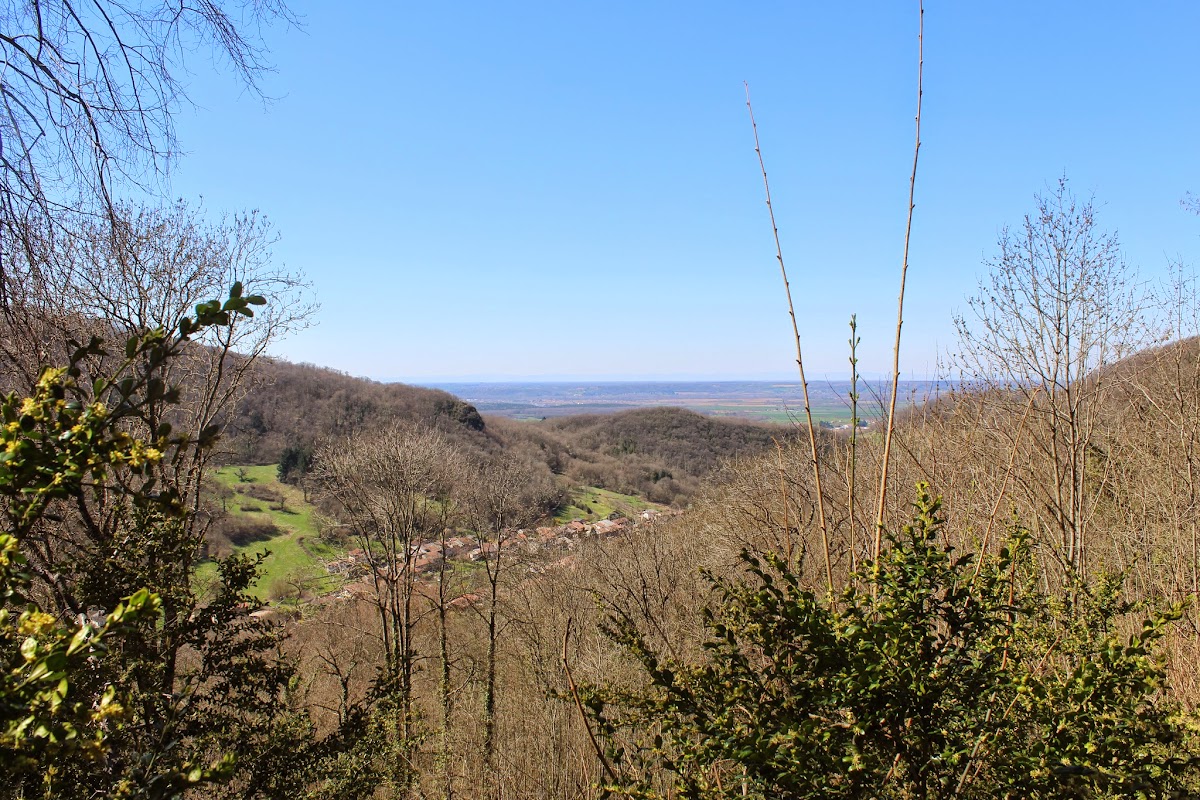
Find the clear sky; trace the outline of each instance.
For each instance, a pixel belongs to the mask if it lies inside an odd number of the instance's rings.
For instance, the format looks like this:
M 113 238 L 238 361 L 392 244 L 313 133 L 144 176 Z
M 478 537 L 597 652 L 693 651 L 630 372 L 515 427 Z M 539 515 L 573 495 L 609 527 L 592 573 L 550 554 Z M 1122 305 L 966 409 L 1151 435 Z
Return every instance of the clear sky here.
M 269 104 L 196 67 L 187 82 L 197 106 L 178 115 L 184 156 L 170 191 L 203 199 L 210 212 L 260 208 L 279 229 L 276 259 L 311 279 L 321 306 L 316 326 L 279 344 L 276 354 L 365 376 L 403 380 L 793 378 L 792 341 L 741 83 L 750 82 L 811 379 L 847 375 L 848 318 L 858 314 L 861 370 L 874 375 L 889 370 L 916 102 L 917 2 L 407 2 L 343 3 L 295 1 L 304 26 L 265 32 L 277 72 L 263 81 Z M 1065 173 L 1076 193 L 1096 196 L 1101 227 L 1118 232 L 1129 264 L 1151 281 L 1162 275 L 1169 257 L 1200 263 L 1200 219 L 1179 206 L 1188 191 L 1200 193 L 1200 2 L 1037 2 L 928 0 L 925 32 L 925 105 L 902 358 L 905 377 L 925 377 L 953 339 L 951 316 L 973 289 L 1002 229 L 1033 209 L 1033 195 Z

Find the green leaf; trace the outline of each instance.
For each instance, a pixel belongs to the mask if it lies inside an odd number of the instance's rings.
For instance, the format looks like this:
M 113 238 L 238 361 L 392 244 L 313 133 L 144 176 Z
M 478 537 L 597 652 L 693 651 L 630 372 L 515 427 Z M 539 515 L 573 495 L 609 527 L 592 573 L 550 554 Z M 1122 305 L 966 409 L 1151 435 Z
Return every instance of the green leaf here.
M 72 637 L 67 647 L 66 651 L 68 655 L 73 655 L 90 644 L 93 638 L 93 631 L 85 624 L 78 629 Z
M 36 657 L 38 648 L 38 642 L 36 638 L 32 637 L 27 637 L 21 644 L 19 648 L 19 652 L 26 661 L 31 661 Z

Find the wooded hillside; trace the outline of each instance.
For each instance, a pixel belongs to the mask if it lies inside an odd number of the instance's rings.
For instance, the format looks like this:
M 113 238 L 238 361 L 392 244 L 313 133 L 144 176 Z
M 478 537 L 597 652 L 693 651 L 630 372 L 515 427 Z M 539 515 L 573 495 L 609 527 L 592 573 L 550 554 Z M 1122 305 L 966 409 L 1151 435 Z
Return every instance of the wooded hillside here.
M 609 415 L 579 415 L 539 421 L 516 421 L 501 417 L 484 418 L 469 404 L 443 391 L 396 383 L 380 383 L 313 366 L 264 359 L 257 362 L 249 376 L 252 388 L 230 418 L 222 447 L 228 463 L 277 463 L 286 449 L 299 447 L 311 452 L 328 443 L 378 430 L 397 421 L 436 429 L 466 447 L 493 455 L 506 451 L 573 482 L 643 496 L 654 502 L 684 504 L 725 459 L 753 454 L 795 437 L 795 430 L 788 426 L 715 418 L 678 408 L 632 410 Z

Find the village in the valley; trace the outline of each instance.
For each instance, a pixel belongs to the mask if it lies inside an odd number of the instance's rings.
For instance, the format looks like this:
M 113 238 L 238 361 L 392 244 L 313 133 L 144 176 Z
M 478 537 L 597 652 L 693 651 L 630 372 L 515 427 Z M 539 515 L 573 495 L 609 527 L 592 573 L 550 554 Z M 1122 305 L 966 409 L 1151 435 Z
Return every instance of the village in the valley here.
M 632 518 L 615 513 L 608 518 L 590 521 L 577 518 L 560 525 L 506 531 L 500 538 L 481 541 L 475 536 L 448 532 L 443 539 L 422 541 L 411 546 L 407 563 L 397 563 L 390 577 L 397 580 L 407 573 L 415 580 L 435 580 L 453 563 L 470 564 L 487 560 L 510 559 L 521 564 L 529 573 L 538 574 L 552 568 L 570 566 L 574 561 L 573 552 L 586 542 L 613 539 L 641 525 L 652 524 L 683 513 L 674 509 L 645 509 Z M 387 564 L 382 556 L 371 557 L 363 547 L 354 547 L 343 556 L 327 562 L 325 566 L 329 574 L 345 581 L 344 587 L 331 597 L 346 599 L 367 591 L 372 569 L 381 577 L 388 577 Z

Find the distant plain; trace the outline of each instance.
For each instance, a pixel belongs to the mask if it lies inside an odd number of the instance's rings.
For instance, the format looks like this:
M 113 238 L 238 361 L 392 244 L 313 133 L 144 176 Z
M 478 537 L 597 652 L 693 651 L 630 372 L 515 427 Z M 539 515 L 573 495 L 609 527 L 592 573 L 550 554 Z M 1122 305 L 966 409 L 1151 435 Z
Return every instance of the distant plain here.
M 768 381 L 637 382 L 584 382 L 436 383 L 429 386 L 447 391 L 472 404 L 482 413 L 521 419 L 539 419 L 575 414 L 600 414 L 647 407 L 681 407 L 713 416 L 736 417 L 783 423 L 804 417 L 803 391 L 799 383 Z M 851 418 L 851 381 L 809 381 L 809 394 L 814 421 L 848 425 Z M 883 381 L 859 381 L 858 417 L 873 422 L 879 417 L 890 386 Z M 938 390 L 938 383 L 930 381 L 902 381 L 899 386 L 900 404 L 920 403 Z

